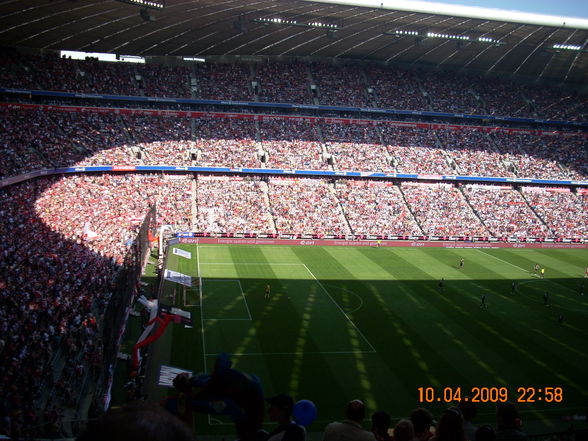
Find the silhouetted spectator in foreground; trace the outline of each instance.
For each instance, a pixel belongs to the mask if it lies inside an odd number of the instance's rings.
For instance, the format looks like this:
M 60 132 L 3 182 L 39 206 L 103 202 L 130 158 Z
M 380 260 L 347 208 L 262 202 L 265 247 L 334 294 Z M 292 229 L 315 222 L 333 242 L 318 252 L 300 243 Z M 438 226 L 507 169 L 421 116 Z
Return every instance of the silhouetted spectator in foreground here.
M 271 398 L 265 400 L 271 404 L 267 414 L 271 422 L 275 422 L 279 425 L 268 434 L 264 431 L 260 431 L 258 440 L 277 441 L 305 441 L 306 437 L 306 432 L 305 428 L 297 424 L 292 418 L 292 414 L 294 406 L 294 401 L 291 396 L 284 394 L 279 394 Z
M 433 417 L 430 411 L 424 408 L 416 408 L 411 414 L 410 419 L 413 424 L 415 433 L 415 437 L 420 441 L 426 441 L 430 439 L 434 434 L 430 431 L 433 421 Z
M 145 441 L 195 441 L 190 429 L 176 417 L 155 403 L 139 401 L 127 404 L 120 408 L 112 409 L 99 419 L 91 421 L 85 430 L 77 437 L 76 441 L 127 441 L 133 439 Z
M 496 415 L 497 427 L 495 441 L 524 441 L 528 440 L 527 434 L 521 431 L 522 421 L 517 408 L 515 404 L 508 402 L 504 403 L 499 403 L 497 406 Z
M 462 414 L 463 418 L 463 426 L 466 437 L 470 441 L 474 441 L 477 428 L 471 421 L 477 414 L 477 405 L 471 401 L 461 400 L 458 407 Z
M 323 441 L 376 441 L 373 433 L 364 429 L 361 424 L 365 418 L 366 412 L 365 406 L 363 402 L 357 399 L 349 402 L 346 411 L 346 419 L 342 422 L 332 422 L 326 426 L 323 436 Z
M 390 427 L 391 421 L 391 417 L 387 412 L 383 411 L 378 411 L 373 414 L 371 419 L 372 423 L 372 431 L 377 441 L 392 441 L 392 438 L 388 431 Z
M 495 439 L 495 430 L 489 425 L 483 425 L 479 427 L 478 428 L 475 433 L 474 441 L 494 441 Z
M 436 432 L 432 440 L 437 441 L 466 441 L 465 433 L 463 427 L 463 417 L 460 410 L 456 407 L 451 407 L 446 410 L 441 417 L 436 427 Z
M 413 441 L 415 438 L 414 428 L 413 423 L 409 420 L 405 419 L 401 419 L 395 426 L 393 431 L 394 435 L 394 441 Z

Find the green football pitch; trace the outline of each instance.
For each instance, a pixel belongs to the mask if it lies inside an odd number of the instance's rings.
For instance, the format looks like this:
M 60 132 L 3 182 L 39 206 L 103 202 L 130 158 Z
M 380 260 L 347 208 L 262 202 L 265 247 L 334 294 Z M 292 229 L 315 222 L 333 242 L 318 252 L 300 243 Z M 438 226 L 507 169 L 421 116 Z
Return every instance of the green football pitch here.
M 211 372 L 217 353 L 230 352 L 235 368 L 261 377 L 266 396 L 282 392 L 316 402 L 319 417 L 308 430 L 321 431 L 328 422 L 342 418 L 346 402 L 357 397 L 365 402 L 369 411 L 386 410 L 396 419 L 408 416 L 411 410 L 424 405 L 438 416 L 443 409 L 455 403 L 456 394 L 485 401 L 507 398 L 518 403 L 525 420 L 541 422 L 543 432 L 554 430 L 563 416 L 588 413 L 588 278 L 585 284 L 584 271 L 588 263 L 588 250 L 568 249 L 476 249 L 193 245 L 175 245 L 191 254 L 190 259 L 168 251 L 167 268 L 193 277 L 193 288 L 165 281 L 161 300 L 192 312 L 193 327 L 173 323 L 151 350 L 147 382 L 149 399 L 160 399 L 174 391 L 157 385 L 159 366 L 164 365 L 197 372 Z M 232 433 L 230 422 L 220 417 L 197 417 L 197 431 L 199 435 Z M 479 403 L 477 422 L 493 421 L 495 403 Z M 533 266 L 537 263 L 546 269 L 544 280 L 534 273 Z M 270 299 L 265 298 L 266 284 L 272 285 Z M 459 269 L 459 258 L 464 258 L 464 267 Z

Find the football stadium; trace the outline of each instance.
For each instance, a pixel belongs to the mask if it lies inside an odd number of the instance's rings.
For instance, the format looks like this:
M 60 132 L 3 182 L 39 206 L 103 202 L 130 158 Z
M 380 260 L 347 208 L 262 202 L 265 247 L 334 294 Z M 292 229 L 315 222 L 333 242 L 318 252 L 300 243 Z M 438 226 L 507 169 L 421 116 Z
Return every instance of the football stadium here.
M 491 440 L 588 441 L 588 18 L 410 1 L 284 0 L 0 0 L 0 237 L 0 439 L 323 441 L 347 440 L 466 441 Z

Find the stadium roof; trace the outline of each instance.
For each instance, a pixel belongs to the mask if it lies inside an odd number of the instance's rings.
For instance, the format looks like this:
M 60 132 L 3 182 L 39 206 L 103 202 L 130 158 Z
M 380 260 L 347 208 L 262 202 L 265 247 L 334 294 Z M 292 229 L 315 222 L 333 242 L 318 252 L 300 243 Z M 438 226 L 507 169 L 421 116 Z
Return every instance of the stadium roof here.
M 152 7 L 163 0 L 0 0 L 0 46 L 115 53 L 129 55 L 154 56 L 164 55 L 198 57 L 232 55 L 250 56 L 313 57 L 372 60 L 409 65 L 469 70 L 500 75 L 512 75 L 579 85 L 588 84 L 588 20 L 543 16 L 521 17 L 513 13 L 507 19 L 500 15 L 462 7 L 457 10 L 435 10 L 408 5 L 406 1 L 370 1 L 367 7 L 360 1 L 252 0 L 166 0 L 164 9 Z M 142 1 L 143 6 L 129 4 Z

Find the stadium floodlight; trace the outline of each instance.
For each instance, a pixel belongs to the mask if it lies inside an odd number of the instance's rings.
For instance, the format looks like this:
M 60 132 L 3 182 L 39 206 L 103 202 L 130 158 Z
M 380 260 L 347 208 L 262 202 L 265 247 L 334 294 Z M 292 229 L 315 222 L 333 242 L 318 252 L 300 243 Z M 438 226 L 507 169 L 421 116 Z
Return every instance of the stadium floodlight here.
M 553 44 L 552 48 L 556 49 L 571 50 L 578 51 L 582 50 L 582 46 L 578 45 L 560 44 Z
M 298 25 L 297 21 L 295 20 L 291 20 L 285 19 L 278 17 L 262 17 L 252 20 L 257 23 L 266 24 L 270 24 L 291 25 Z
M 441 34 L 434 32 L 427 32 L 426 36 L 430 38 L 440 38 L 450 40 L 455 40 L 470 41 L 470 37 L 468 36 L 463 35 Z
M 299 22 L 295 20 L 284 19 L 279 17 L 262 17 L 253 19 L 253 22 L 268 25 L 274 25 L 293 26 L 309 28 L 313 28 L 324 29 L 334 31 L 338 30 L 342 27 L 338 24 L 328 23 L 324 23 L 320 21 Z
M 149 8 L 159 10 L 163 9 L 165 6 L 165 0 L 115 0 L 117 1 L 138 6 L 145 8 Z
M 395 30 L 393 31 L 384 31 L 385 36 L 386 35 L 394 35 L 398 37 L 407 36 L 418 36 L 419 32 L 418 31 L 404 30 Z

